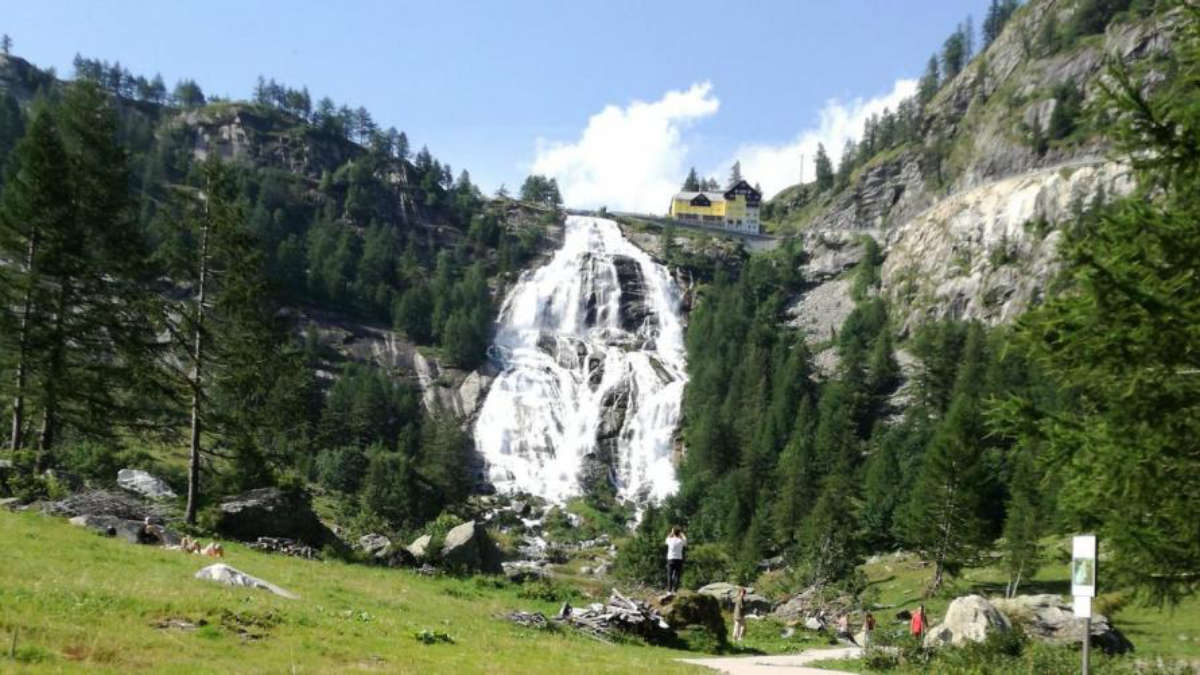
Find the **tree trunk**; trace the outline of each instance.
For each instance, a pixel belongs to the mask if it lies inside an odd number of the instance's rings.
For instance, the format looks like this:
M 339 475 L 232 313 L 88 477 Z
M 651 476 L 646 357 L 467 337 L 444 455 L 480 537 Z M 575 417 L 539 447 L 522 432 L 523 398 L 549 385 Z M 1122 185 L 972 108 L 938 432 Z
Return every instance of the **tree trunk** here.
M 59 417 L 59 389 L 64 377 L 63 355 L 66 337 L 63 327 L 64 318 L 70 309 L 70 289 L 64 279 L 60 284 L 55 310 L 55 315 L 51 346 L 50 362 L 46 374 L 42 418 L 39 432 L 36 470 L 40 472 L 49 468 L 51 447 L 56 440 Z
M 22 441 L 25 389 L 27 377 L 26 352 L 27 348 L 30 316 L 32 309 L 34 280 L 34 264 L 38 240 L 38 232 L 35 228 L 30 237 L 25 267 L 30 279 L 22 305 L 19 327 L 18 350 L 16 368 L 15 391 L 13 405 L 12 424 L 10 438 L 10 447 L 14 451 L 20 448 Z
M 201 414 L 201 381 L 203 373 L 202 364 L 204 341 L 203 329 L 208 269 L 208 256 L 210 224 L 206 216 L 202 229 L 197 300 L 195 310 L 194 337 L 192 358 L 193 362 L 190 384 L 192 392 L 190 441 L 188 479 L 188 493 L 185 519 L 188 524 L 195 524 L 199 493 Z

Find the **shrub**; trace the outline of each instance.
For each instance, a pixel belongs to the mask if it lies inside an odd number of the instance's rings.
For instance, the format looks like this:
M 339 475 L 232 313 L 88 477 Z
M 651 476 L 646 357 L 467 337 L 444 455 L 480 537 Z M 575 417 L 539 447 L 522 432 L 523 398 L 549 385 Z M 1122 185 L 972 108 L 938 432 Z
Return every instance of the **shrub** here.
M 689 547 L 683 575 L 681 582 L 681 587 L 696 589 L 713 582 L 725 581 L 730 577 L 731 563 L 723 547 L 718 544 L 700 544 Z M 665 562 L 661 562 L 660 567 L 665 569 Z
M 536 600 L 555 603 L 574 600 L 581 596 L 575 588 L 554 581 L 550 579 L 542 578 L 522 586 L 516 595 L 521 599 Z

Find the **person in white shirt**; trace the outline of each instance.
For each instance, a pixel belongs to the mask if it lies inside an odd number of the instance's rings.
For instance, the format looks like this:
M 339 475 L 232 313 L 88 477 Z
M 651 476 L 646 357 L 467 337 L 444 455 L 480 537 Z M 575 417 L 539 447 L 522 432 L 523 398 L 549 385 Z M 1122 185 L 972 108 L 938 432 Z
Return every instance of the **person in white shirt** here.
M 684 551 L 687 541 L 686 537 L 679 526 L 674 526 L 665 541 L 667 548 L 667 586 L 668 592 L 674 592 L 678 590 L 682 574 Z

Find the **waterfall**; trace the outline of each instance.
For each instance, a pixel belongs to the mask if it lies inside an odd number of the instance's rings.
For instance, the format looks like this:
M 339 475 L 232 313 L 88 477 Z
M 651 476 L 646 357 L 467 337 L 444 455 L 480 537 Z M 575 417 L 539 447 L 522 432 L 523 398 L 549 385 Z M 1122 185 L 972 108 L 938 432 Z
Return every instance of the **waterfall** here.
M 503 302 L 491 356 L 500 373 L 488 393 L 473 431 L 477 450 L 485 462 L 488 480 L 501 492 L 523 491 L 557 501 L 583 493 L 584 487 L 605 479 L 615 486 L 619 496 L 640 501 L 665 497 L 678 488 L 671 456 L 686 375 L 679 290 L 665 270 L 623 236 L 613 220 L 573 216 L 567 218 L 564 244 L 545 266 L 525 273 Z

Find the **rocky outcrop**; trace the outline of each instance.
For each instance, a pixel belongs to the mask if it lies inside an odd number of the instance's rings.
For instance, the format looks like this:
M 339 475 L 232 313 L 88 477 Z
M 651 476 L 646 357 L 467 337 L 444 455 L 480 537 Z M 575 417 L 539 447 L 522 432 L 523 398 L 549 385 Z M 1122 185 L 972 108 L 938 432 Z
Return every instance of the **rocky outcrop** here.
M 126 494 L 103 490 L 94 490 L 74 494 L 62 500 L 43 505 L 43 510 L 48 514 L 70 517 L 85 515 L 92 516 L 111 516 L 124 520 L 141 522 L 147 517 L 160 518 L 167 514 L 161 505 L 148 505 Z
M 983 642 L 991 633 L 1011 630 L 1011 624 L 1006 616 L 1002 613 L 985 598 L 979 595 L 969 595 L 953 599 L 947 610 L 944 620 L 927 631 L 924 640 L 924 647 L 933 648 L 949 645 L 959 646 L 968 641 Z
M 827 625 L 834 617 L 854 609 L 855 599 L 849 595 L 832 592 L 828 589 L 816 586 L 811 586 L 776 607 L 771 616 L 787 623 L 802 623 L 814 618 L 823 625 Z
M 469 521 L 452 529 L 446 534 L 440 555 L 444 565 L 450 569 L 462 571 L 479 571 L 493 573 L 502 573 L 499 551 L 480 523 Z
M 129 491 L 151 499 L 175 499 L 177 495 L 166 482 L 142 470 L 125 468 L 118 471 L 117 480 L 118 486 Z
M 1075 617 L 1071 605 L 1059 596 L 1050 594 L 1016 596 L 1009 599 L 994 599 L 992 603 L 1012 621 L 1023 626 L 1027 635 L 1039 640 L 1056 644 L 1081 644 L 1084 633 L 1084 622 Z M 1123 653 L 1133 650 L 1133 645 L 1123 633 L 1115 628 L 1106 616 L 1097 614 L 1091 618 L 1090 645 L 1110 654 Z
M 336 537 L 316 517 L 306 496 L 281 490 L 277 488 L 260 488 L 234 497 L 226 498 L 219 506 L 216 530 L 228 536 L 245 541 L 253 541 L 262 536 L 292 538 L 316 547 L 336 542 Z
M 616 271 L 620 292 L 618 307 L 619 325 L 625 331 L 642 336 L 651 334 L 657 324 L 657 318 L 647 299 L 647 286 L 640 266 L 636 260 L 626 256 L 614 255 L 611 260 Z
M 883 294 L 891 300 L 895 315 L 906 330 L 923 321 L 940 318 L 973 319 L 993 324 L 1011 321 L 1037 300 L 1057 270 L 1057 245 L 1060 235 L 1053 225 L 1071 220 L 1095 200 L 1126 194 L 1133 188 L 1127 167 L 1101 160 L 1081 160 L 1071 164 L 997 181 L 947 198 L 889 234 L 887 256 L 881 269 Z
M 230 586 L 254 588 L 265 590 L 277 595 L 291 599 L 298 599 L 299 596 L 276 585 L 243 572 L 223 563 L 218 563 L 201 569 L 194 575 L 196 579 L 212 581 Z
M 726 628 L 720 605 L 717 599 L 711 596 L 685 590 L 668 597 L 667 603 L 662 607 L 661 614 L 670 627 L 677 632 L 684 641 L 702 649 L 712 646 L 723 646 L 726 642 Z M 688 639 L 694 637 L 688 633 L 695 634 L 696 639 Z
M 698 589 L 698 593 L 716 598 L 724 609 L 732 609 L 740 587 L 726 582 L 716 582 L 705 586 Z M 743 598 L 743 608 L 746 613 L 765 614 L 770 612 L 773 607 L 773 603 L 765 597 L 753 593 L 753 589 L 751 587 Z
M 106 536 L 116 537 L 135 544 L 160 545 L 174 546 L 179 544 L 180 538 L 178 534 L 173 531 L 161 526 L 155 526 L 153 534 L 146 533 L 144 520 L 131 520 L 109 515 L 84 514 L 70 518 L 69 522 L 73 525 L 85 528 Z

